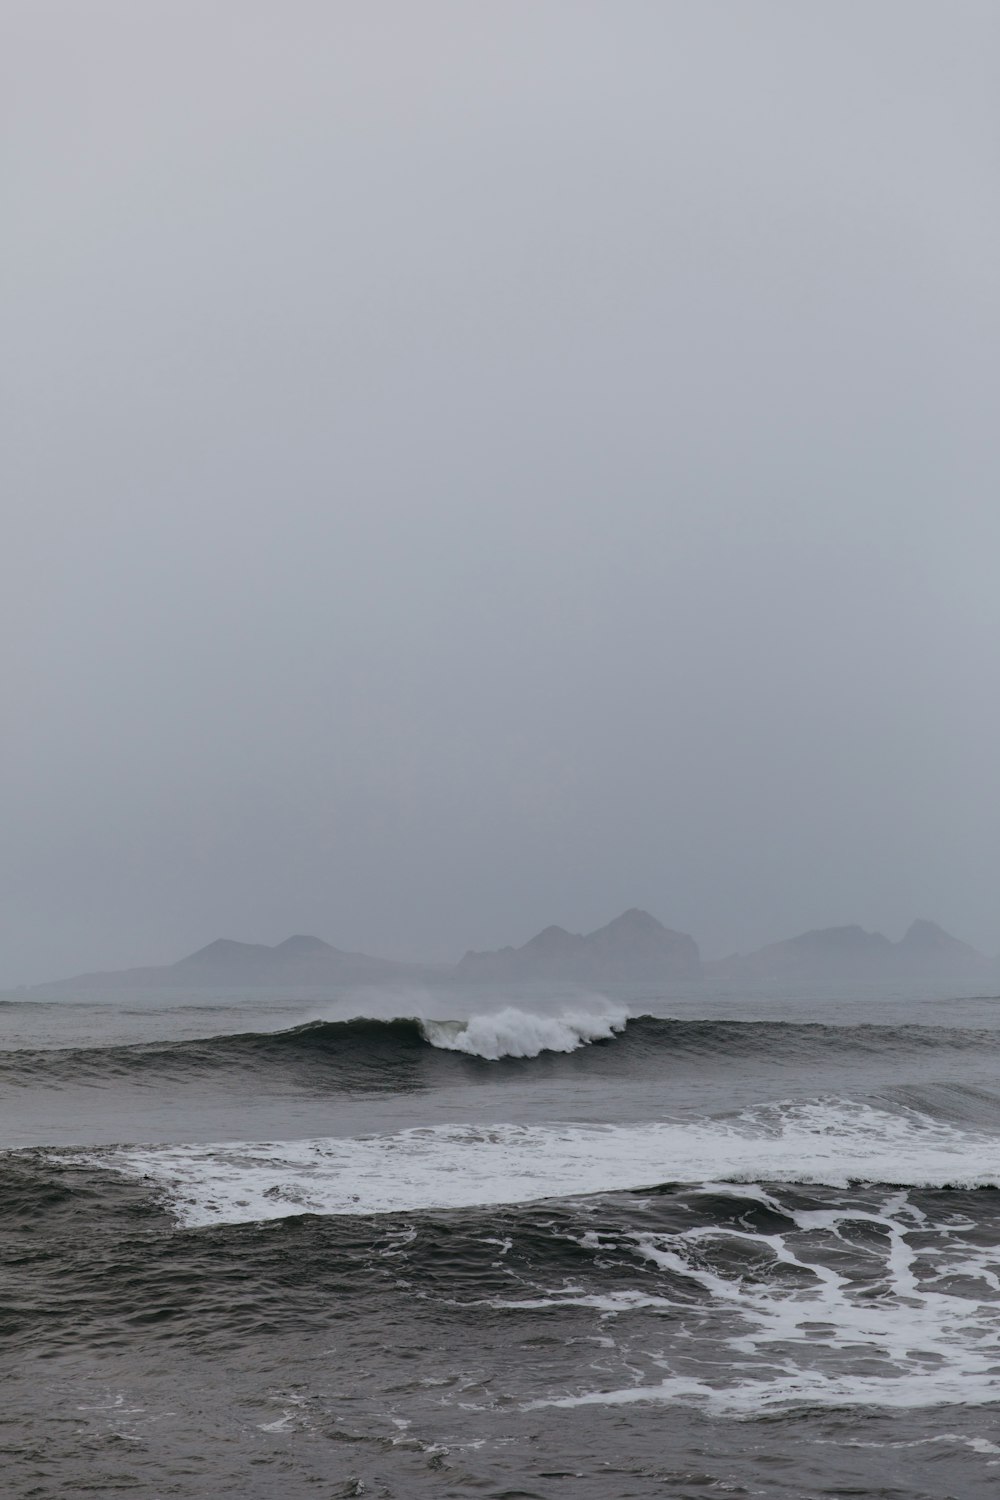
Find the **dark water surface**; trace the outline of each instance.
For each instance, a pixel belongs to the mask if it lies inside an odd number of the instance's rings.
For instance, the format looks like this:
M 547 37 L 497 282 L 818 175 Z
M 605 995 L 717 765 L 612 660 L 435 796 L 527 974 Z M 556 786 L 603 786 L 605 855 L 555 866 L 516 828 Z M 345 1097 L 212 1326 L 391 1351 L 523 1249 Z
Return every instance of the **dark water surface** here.
M 1000 1000 L 922 990 L 713 991 L 706 987 L 671 994 L 443 990 L 433 994 L 135 995 L 106 1002 L 9 997 L 0 1013 L 0 1256 L 1 1491 L 16 1500 L 127 1493 L 143 1497 L 545 1497 L 869 1496 L 971 1500 L 998 1492 L 1000 1447 Z

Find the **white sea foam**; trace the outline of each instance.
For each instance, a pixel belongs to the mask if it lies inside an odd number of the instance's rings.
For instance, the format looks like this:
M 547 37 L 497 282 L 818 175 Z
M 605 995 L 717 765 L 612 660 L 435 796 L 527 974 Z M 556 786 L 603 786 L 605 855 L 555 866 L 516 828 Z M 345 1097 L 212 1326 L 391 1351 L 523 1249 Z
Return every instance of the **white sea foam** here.
M 648 1357 L 664 1370 L 663 1380 L 555 1396 L 531 1405 L 565 1407 L 680 1401 L 739 1416 L 798 1406 L 891 1408 L 985 1404 L 1000 1400 L 1000 1304 L 996 1297 L 995 1252 L 991 1246 L 972 1246 L 962 1237 L 969 1224 L 959 1216 L 932 1227 L 903 1191 L 888 1192 L 881 1207 L 795 1210 L 755 1186 L 744 1194 L 790 1218 L 795 1228 L 766 1234 L 711 1224 L 675 1233 L 641 1233 L 617 1237 L 619 1250 L 627 1244 L 639 1261 L 702 1290 L 716 1313 L 717 1341 L 707 1344 L 675 1337 Z M 874 1228 L 868 1254 L 878 1262 L 878 1282 L 853 1282 L 839 1254 L 864 1223 Z M 603 1324 L 629 1311 L 624 1300 L 586 1298 L 562 1289 L 552 1295 L 550 1306 L 599 1306 Z M 758 1259 L 755 1274 L 744 1277 L 727 1260 L 724 1247 L 745 1242 Z M 690 1300 L 662 1296 L 683 1328 L 691 1312 Z M 774 1267 L 795 1268 L 794 1281 L 769 1276 L 758 1261 L 763 1250 Z M 919 1231 L 919 1251 L 908 1237 Z
M 625 1005 L 606 1005 L 602 1008 L 571 1008 L 552 1015 L 540 1014 L 509 1006 L 495 1012 L 476 1015 L 466 1020 L 421 1020 L 421 1028 L 428 1042 L 437 1048 L 460 1052 L 490 1060 L 506 1057 L 533 1058 L 545 1051 L 567 1053 L 598 1040 L 607 1040 L 624 1029 L 630 1014 Z
M 449 997 L 460 1008 L 457 1017 L 444 1019 L 433 1013 L 441 1005 L 442 995 L 424 987 L 410 985 L 360 989 L 334 1003 L 318 1008 L 314 1004 L 302 1012 L 301 1022 L 328 1022 L 416 1020 L 429 1044 L 443 1050 L 456 1051 L 494 1061 L 502 1057 L 531 1058 L 547 1051 L 567 1053 L 596 1041 L 608 1040 L 625 1028 L 631 1013 L 628 1005 L 582 987 L 559 986 L 533 993 L 524 1007 L 516 1003 L 516 996 L 505 1003 L 497 996 L 485 1002 L 477 993 L 472 1013 L 462 1014 L 471 1000 L 468 995 Z
M 846 1100 L 820 1100 L 754 1107 L 728 1119 L 609 1126 L 567 1125 L 443 1125 L 372 1137 L 122 1148 L 99 1154 L 100 1163 L 156 1185 L 182 1225 L 191 1227 L 276 1218 L 299 1214 L 363 1214 L 507 1204 L 644 1187 L 666 1182 L 805 1182 L 841 1187 L 860 1181 L 926 1186 L 1000 1187 L 1000 1139 L 969 1133 L 910 1111 L 896 1114 Z
M 949 1447 L 956 1445 L 965 1446 L 978 1455 L 1000 1454 L 1000 1447 L 985 1438 L 961 1433 L 943 1432 L 923 1438 L 894 1441 L 867 1441 L 838 1438 L 835 1445 L 857 1448 L 882 1449 L 903 1449 L 937 1445 L 943 1445 Z M 998 1460 L 990 1460 L 987 1467 L 1000 1467 Z M 813 1439 L 818 1443 L 830 1443 L 829 1439 Z

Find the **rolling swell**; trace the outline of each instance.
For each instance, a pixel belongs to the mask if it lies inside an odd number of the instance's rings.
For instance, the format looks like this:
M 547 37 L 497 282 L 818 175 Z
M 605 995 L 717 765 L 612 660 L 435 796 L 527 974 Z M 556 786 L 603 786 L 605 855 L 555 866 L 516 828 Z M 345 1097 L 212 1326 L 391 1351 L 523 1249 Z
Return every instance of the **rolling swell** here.
M 397 1067 L 427 1049 L 417 1019 L 379 1020 L 358 1018 L 342 1022 L 312 1022 L 282 1031 L 237 1033 L 173 1042 L 22 1051 L 0 1054 L 0 1070 L 11 1083 L 114 1080 L 193 1076 L 221 1070 L 264 1071 L 273 1068 L 340 1062 L 361 1077 Z
M 582 1339 L 567 1342 L 565 1380 L 552 1389 L 550 1369 L 535 1394 L 576 1401 L 608 1374 L 603 1352 L 594 1371 L 580 1370 L 580 1347 L 635 1330 L 639 1348 L 663 1349 L 666 1326 L 696 1336 L 707 1311 L 744 1323 L 730 1332 L 759 1338 L 759 1369 L 746 1394 L 761 1396 L 771 1380 L 774 1405 L 800 1396 L 798 1381 L 812 1369 L 813 1397 L 850 1405 L 841 1370 L 817 1371 L 806 1319 L 827 1318 L 844 1346 L 880 1342 L 888 1379 L 939 1378 L 936 1364 L 968 1400 L 970 1377 L 979 1376 L 980 1398 L 996 1398 L 998 1373 L 991 1354 L 999 1319 L 987 1279 L 998 1220 L 997 1195 L 787 1186 L 670 1186 L 640 1194 L 620 1192 L 584 1203 L 569 1200 L 367 1217 L 300 1215 L 272 1224 L 220 1222 L 194 1233 L 171 1233 L 154 1209 L 140 1213 L 138 1188 L 116 1173 L 99 1197 L 100 1182 L 59 1181 L 74 1170 L 55 1161 L 32 1163 L 51 1191 L 92 1194 L 87 1236 L 67 1218 L 49 1235 L 48 1270 L 59 1275 L 63 1306 L 59 1311 L 29 1255 L 34 1224 L 13 1227 L 24 1234 L 0 1325 L 18 1352 L 55 1353 L 83 1344 L 104 1353 L 155 1342 L 250 1354 L 262 1338 L 301 1341 L 303 1334 L 366 1318 L 389 1332 L 406 1326 L 407 1302 L 418 1301 L 423 1325 L 437 1324 L 430 1349 L 511 1326 L 544 1335 L 572 1318 Z M 925 1302 L 919 1336 L 947 1358 L 909 1369 L 917 1299 Z M 732 1370 L 689 1366 L 687 1373 L 710 1378 L 702 1395 L 711 1400 Z M 654 1357 L 636 1399 L 670 1374 Z M 941 1272 L 966 1279 L 950 1286 L 955 1299 L 940 1295 Z M 954 1344 L 956 1316 L 970 1325 L 964 1349 Z M 670 1340 L 682 1361 L 696 1352 L 684 1336 Z M 635 1386 L 628 1360 L 610 1388 Z M 782 1343 L 782 1360 L 768 1358 L 775 1337 Z
M 203 1039 L 97 1047 L 26 1050 L 0 1053 L 0 1074 L 8 1085 L 193 1078 L 217 1072 L 327 1074 L 342 1088 L 380 1089 L 411 1086 L 421 1073 L 428 1085 L 451 1078 L 496 1077 L 498 1068 L 523 1070 L 526 1064 L 585 1069 L 588 1073 L 643 1068 L 659 1072 L 675 1063 L 732 1061 L 753 1056 L 787 1064 L 950 1052 L 979 1054 L 1000 1051 L 1000 1032 L 988 1029 L 914 1025 L 835 1025 L 765 1021 L 671 1019 L 646 1015 L 630 1018 L 621 1010 L 541 1015 L 509 1008 L 464 1020 L 433 1020 L 419 1017 L 373 1018 L 309 1022 L 283 1031 L 232 1033 Z

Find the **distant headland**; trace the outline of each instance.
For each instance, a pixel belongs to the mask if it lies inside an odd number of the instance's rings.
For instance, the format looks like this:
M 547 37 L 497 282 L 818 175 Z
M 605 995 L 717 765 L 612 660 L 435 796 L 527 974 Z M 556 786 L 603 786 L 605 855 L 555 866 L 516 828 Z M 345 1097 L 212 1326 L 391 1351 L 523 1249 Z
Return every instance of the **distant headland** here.
M 559 926 L 548 926 L 523 945 L 484 952 L 469 951 L 453 966 L 400 962 L 339 949 L 314 936 L 295 935 L 274 946 L 219 939 L 172 964 L 84 974 L 33 987 L 32 991 L 59 992 L 105 990 L 358 986 L 451 979 L 466 982 L 558 981 L 597 986 L 625 982 L 668 983 L 708 979 L 742 981 L 839 982 L 903 979 L 966 980 L 1000 978 L 1000 958 L 990 958 L 926 920 L 915 921 L 898 943 L 856 925 L 817 929 L 744 955 L 705 961 L 693 937 L 668 928 L 647 912 L 632 908 L 591 933 L 574 934 Z

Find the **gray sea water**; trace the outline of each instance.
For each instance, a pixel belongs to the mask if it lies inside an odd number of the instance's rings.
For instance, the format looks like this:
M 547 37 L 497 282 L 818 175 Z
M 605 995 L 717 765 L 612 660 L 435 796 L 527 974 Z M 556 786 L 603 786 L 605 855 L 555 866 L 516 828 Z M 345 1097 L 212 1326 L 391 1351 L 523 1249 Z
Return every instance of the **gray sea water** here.
M 969 1500 L 996 1493 L 1000 1465 L 1000 998 L 925 987 L 712 988 L 703 984 L 673 991 L 445 987 L 394 991 L 10 996 L 0 1006 L 2 1486 L 12 1500 L 129 1493 L 142 1497 L 545 1497 L 886 1497 Z

